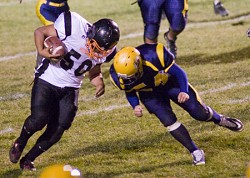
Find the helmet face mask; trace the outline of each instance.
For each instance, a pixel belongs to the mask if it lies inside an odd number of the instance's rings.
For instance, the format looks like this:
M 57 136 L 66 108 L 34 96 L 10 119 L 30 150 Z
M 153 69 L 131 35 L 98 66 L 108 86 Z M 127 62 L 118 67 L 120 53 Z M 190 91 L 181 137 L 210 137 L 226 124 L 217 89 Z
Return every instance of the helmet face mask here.
M 112 49 L 106 50 L 100 47 L 95 40 L 91 39 L 92 40 L 87 39 L 86 45 L 87 49 L 85 52 L 89 57 L 91 59 L 97 60 L 97 61 L 107 56 L 111 53 Z
M 136 48 L 130 47 L 125 47 L 118 52 L 114 58 L 114 67 L 120 82 L 121 83 L 124 85 L 129 85 L 134 84 L 137 80 L 141 78 L 143 73 L 142 60 L 139 52 Z
M 122 74 L 117 73 L 119 74 L 117 74 L 119 78 L 123 80 L 123 84 L 126 85 L 130 85 L 136 82 L 142 75 L 143 74 L 139 72 L 139 69 L 138 72 L 131 76 L 129 76 Z
M 107 56 L 112 52 L 112 50 L 118 42 L 120 37 L 120 33 L 118 25 L 113 21 L 114 20 L 103 18 L 105 19 L 101 19 L 94 23 L 93 24 L 88 30 L 87 35 L 87 44 L 86 42 L 87 51 L 85 52 L 91 59 L 98 60 Z

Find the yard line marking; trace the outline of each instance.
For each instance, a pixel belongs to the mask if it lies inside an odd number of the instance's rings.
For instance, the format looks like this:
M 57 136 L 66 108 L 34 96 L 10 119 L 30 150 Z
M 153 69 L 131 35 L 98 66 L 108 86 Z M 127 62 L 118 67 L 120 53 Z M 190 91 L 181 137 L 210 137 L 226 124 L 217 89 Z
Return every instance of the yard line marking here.
M 241 21 L 247 18 L 250 18 L 250 14 L 246 15 L 245 15 L 232 19 L 231 19 L 220 21 L 203 22 L 193 22 L 187 23 L 186 29 L 194 27 L 200 27 L 216 25 L 221 24 L 236 22 Z M 143 36 L 143 32 L 139 32 L 130 34 L 122 36 L 121 36 L 120 40 L 123 40 L 133 38 L 140 36 Z M 160 29 L 159 32 L 164 32 L 167 30 Z
M 0 135 L 2 135 L 9 132 L 13 132 L 15 130 L 13 129 L 9 127 L 10 128 L 8 128 L 1 130 L 0 131 Z
M 13 99 L 15 100 L 16 99 L 18 99 L 23 98 L 29 95 L 25 94 L 26 93 L 15 93 L 17 94 L 13 94 L 10 96 L 0 96 L 0 101 L 14 100 Z
M 30 52 L 26 53 L 21 53 L 11 56 L 5 56 L 0 58 L 0 61 L 4 61 L 18 58 L 28 56 L 34 55 L 37 53 L 35 52 Z
M 103 109 L 103 108 L 98 109 L 93 111 L 93 110 L 79 112 L 77 115 L 78 116 L 89 115 L 96 114 L 103 111 L 111 111 L 117 109 L 127 107 L 131 105 L 129 104 L 124 104 L 122 105 L 118 105 L 120 106 L 114 105 L 112 105 Z
M 224 91 L 228 90 L 238 85 L 236 83 L 232 83 L 230 84 L 229 84 L 226 86 L 220 88 L 214 89 L 210 89 L 205 91 L 199 92 L 197 92 L 201 95 L 207 94 L 208 93 L 212 93 Z M 246 82 L 249 83 L 250 85 L 250 82 Z
M 250 101 L 250 96 L 248 96 L 242 99 L 233 100 L 229 100 L 226 102 L 224 103 L 227 104 L 237 104 L 246 102 Z
M 131 107 L 130 106 L 129 102 L 128 104 L 115 105 L 111 105 L 103 109 L 104 108 L 100 108 L 95 110 L 88 110 L 79 112 L 76 116 L 77 117 L 86 115 L 90 115 L 97 114 L 103 111 L 113 111 L 113 110 L 127 107 Z M 231 89 L 240 85 L 241 86 L 249 86 L 250 84 L 250 80 L 249 82 L 245 82 L 237 85 L 236 83 L 232 83 L 227 85 L 227 86 L 215 89 L 212 89 L 201 92 L 198 93 L 201 95 L 209 93 L 212 93 L 224 91 Z M 250 101 L 250 96 L 244 97 L 246 98 L 235 100 L 230 100 L 224 103 L 229 104 L 235 104 L 242 103 Z M 11 128 L 5 128 L 7 129 L 0 130 L 0 135 L 2 135 L 9 132 L 13 132 L 15 130 Z M 28 94 L 16 93 L 14 99 L 22 98 L 26 96 Z M 3 100 L 7 100 L 8 97 L 0 97 L 0 101 Z
M 76 115 L 78 116 L 89 115 L 96 114 L 103 111 L 111 111 L 115 109 L 119 109 L 121 108 L 128 107 L 131 105 L 129 104 L 124 104 L 122 105 L 116 106 L 118 105 L 112 105 L 106 108 L 102 108 L 95 110 L 83 111 Z M 229 84 L 223 87 L 215 89 L 212 89 L 206 90 L 202 92 L 197 92 L 201 95 L 208 94 L 212 93 L 221 92 L 231 89 L 240 85 L 241 86 L 246 86 L 250 85 L 250 80 L 249 82 L 245 82 L 240 84 L 232 83 Z M 248 97 L 243 99 L 237 100 L 229 100 L 229 104 L 234 104 L 246 102 L 250 100 L 250 97 Z
M 197 22 L 187 23 L 187 28 L 190 27 L 200 27 L 209 26 L 216 25 L 220 24 L 233 23 L 239 22 L 245 19 L 250 18 L 250 14 L 245 14 L 247 15 L 242 15 L 242 16 L 231 19 L 224 20 L 218 21 L 202 22 Z
M 250 85 L 250 80 L 249 82 L 245 82 L 240 84 L 242 86 L 246 86 Z
M 17 2 L 1 2 L 0 5 L 0 7 L 3 7 L 16 5 L 20 5 L 21 3 Z M 29 3 L 33 1 L 34 0 L 26 0 L 23 2 L 22 3 Z
M 244 82 L 239 84 L 235 83 L 230 83 L 227 85 L 220 88 L 211 89 L 199 92 L 198 90 L 199 95 L 209 94 L 212 93 L 221 92 L 234 88 L 238 86 L 244 86 L 242 87 L 248 86 L 250 85 L 250 81 L 246 82 Z M 26 94 L 27 93 L 16 93 L 9 96 L 0 96 L 0 101 L 4 101 L 14 99 L 21 99 L 30 95 Z M 97 99 L 95 98 L 86 98 L 82 97 L 78 99 L 80 100 L 78 101 L 91 101 Z M 118 106 L 109 106 L 112 107 L 103 109 L 109 111 L 111 109 L 121 108 Z M 92 114 L 92 111 L 86 111 L 90 113 L 87 114 Z M 85 113 L 84 115 L 86 115 Z
M 245 15 L 232 19 L 231 19 L 220 21 L 202 22 L 191 22 L 187 24 L 186 28 L 195 27 L 211 26 L 212 25 L 222 24 L 236 22 L 241 21 L 247 18 L 250 18 L 250 14 L 246 15 Z M 26 53 L 20 53 L 16 55 L 12 56 L 8 56 L 0 57 L 0 62 L 3 61 L 13 59 L 19 58 L 20 57 L 33 55 L 36 53 L 34 52 L 30 52 Z M 135 32 L 137 33 L 132 33 L 127 35 L 121 36 L 120 40 L 123 40 L 133 38 L 140 36 L 143 36 L 143 32 Z M 164 30 L 160 30 L 159 32 L 164 32 Z M 5 4 L 7 4 L 6 2 Z M 0 5 L 1 7 L 1 3 Z

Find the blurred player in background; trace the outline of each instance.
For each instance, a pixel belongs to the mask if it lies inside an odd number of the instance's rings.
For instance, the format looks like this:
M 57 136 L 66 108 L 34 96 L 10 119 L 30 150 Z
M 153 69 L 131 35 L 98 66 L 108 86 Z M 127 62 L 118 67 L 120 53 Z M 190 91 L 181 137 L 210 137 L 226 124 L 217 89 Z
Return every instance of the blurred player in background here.
M 233 131 L 239 131 L 243 130 L 243 123 L 238 119 L 227 117 L 218 113 L 210 107 L 204 104 L 197 92 L 188 82 L 187 76 L 184 70 L 176 64 L 172 55 L 165 49 L 164 45 L 159 43 L 153 44 L 146 43 L 135 48 L 133 47 L 126 47 L 122 49 L 115 55 L 113 63 L 110 68 L 110 76 L 111 80 L 120 90 L 124 90 L 127 99 L 134 111 L 135 116 L 140 117 L 143 115 L 143 108 L 140 104 L 140 100 L 150 113 L 154 114 L 167 129 L 173 137 L 183 145 L 191 154 L 193 158 L 193 164 L 198 165 L 205 164 L 205 157 L 204 152 L 195 145 L 184 125 L 178 121 L 176 116 L 172 109 L 170 100 L 172 101 L 189 113 L 196 120 L 208 122 L 213 122 L 217 125 L 227 128 Z
M 250 39 L 250 27 L 247 31 L 247 35 Z
M 31 113 L 27 118 L 24 123 L 20 134 L 13 144 L 9 152 L 10 162 L 17 163 L 30 137 L 38 131 L 46 127 L 46 129 L 38 139 L 35 144 L 20 160 L 20 168 L 33 171 L 36 170 L 33 161 L 40 155 L 60 140 L 65 130 L 69 129 L 74 119 L 77 110 L 79 90 L 86 72 L 88 72 L 91 84 L 96 87 L 95 97 L 99 97 L 104 94 L 105 88 L 101 72 L 101 64 L 110 61 L 116 53 L 116 45 L 119 41 L 120 33 L 118 26 L 112 19 L 101 19 L 96 22 L 91 24 L 77 13 L 68 11 L 59 16 L 53 25 L 42 26 L 36 29 L 34 33 L 34 39 L 37 51 L 43 58 L 41 65 L 36 69 L 31 98 Z M 49 53 L 50 48 L 44 48 L 44 39 L 49 36 L 57 36 L 63 41 L 69 51 L 63 56 L 53 55 Z
M 41 22 L 45 25 L 48 25 L 53 24 L 58 17 L 62 12 L 66 12 L 70 10 L 69 6 L 67 2 L 67 0 L 38 0 L 36 7 L 36 12 L 37 16 Z
M 70 10 L 69 6 L 67 2 L 67 0 L 39 0 L 37 1 L 36 10 L 36 14 L 39 19 L 42 23 L 42 24 L 47 25 L 53 24 L 58 17 L 62 12 L 66 12 Z M 20 0 L 20 3 L 22 3 L 22 0 Z
M 214 0 L 213 5 L 215 14 L 217 15 L 218 14 L 222 16 L 222 17 L 230 15 L 229 14 L 228 10 L 224 7 L 224 6 L 220 0 Z
M 67 0 L 37 0 L 36 10 L 36 14 L 39 19 L 42 23 L 44 25 L 48 25 L 53 24 L 58 17 L 62 12 L 67 12 L 70 10 Z M 36 64 L 35 68 L 37 68 L 41 63 L 41 61 L 43 57 L 36 54 Z M 22 0 L 20 0 L 20 3 L 22 3 Z
M 169 25 L 170 26 L 168 30 L 164 35 L 165 41 L 166 39 L 167 46 L 172 54 L 176 57 L 177 53 L 176 41 L 177 37 L 184 29 L 186 25 L 187 21 L 187 17 L 188 7 L 187 0 L 156 0 L 158 1 L 150 0 L 137 0 L 138 4 L 140 8 L 141 14 L 143 20 L 144 26 L 144 42 L 147 43 L 154 43 L 158 42 L 158 38 L 160 25 L 162 17 L 162 12 L 164 12 L 167 19 L 168 19 Z

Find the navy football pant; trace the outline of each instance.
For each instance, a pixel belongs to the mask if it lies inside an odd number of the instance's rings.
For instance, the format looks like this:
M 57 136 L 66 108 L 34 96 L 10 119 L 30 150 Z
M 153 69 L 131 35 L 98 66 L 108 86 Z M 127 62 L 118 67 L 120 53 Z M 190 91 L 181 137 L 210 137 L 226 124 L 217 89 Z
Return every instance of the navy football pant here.
M 141 12 L 142 17 L 144 24 L 144 39 L 145 37 L 152 40 L 158 37 L 159 31 L 161 21 L 162 11 L 164 11 L 169 23 L 172 30 L 176 32 L 181 32 L 185 28 L 187 20 L 187 13 L 188 9 L 187 0 L 140 0 L 138 2 Z
M 139 92 L 139 95 L 140 99 L 150 113 L 152 113 L 156 115 L 164 126 L 167 127 L 175 123 L 177 120 L 176 116 L 172 109 L 170 102 L 170 100 L 174 101 L 174 102 L 188 112 L 194 119 L 202 121 L 208 121 L 215 118 L 212 117 L 213 113 L 201 100 L 197 92 L 189 85 L 189 93 L 188 93 L 190 98 L 184 103 L 178 103 L 178 95 L 180 91 L 179 87 L 174 87 L 170 88 L 164 87 L 158 87 L 155 91 L 151 92 Z

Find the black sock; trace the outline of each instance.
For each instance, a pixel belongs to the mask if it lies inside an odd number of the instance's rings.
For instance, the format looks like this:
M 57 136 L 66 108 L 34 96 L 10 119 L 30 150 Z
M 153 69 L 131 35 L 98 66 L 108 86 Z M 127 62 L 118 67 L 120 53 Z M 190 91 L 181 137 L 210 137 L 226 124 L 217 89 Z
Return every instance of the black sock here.
M 198 148 L 192 140 L 187 130 L 184 126 L 184 125 L 181 124 L 178 128 L 170 132 L 171 135 L 185 147 L 188 149 L 191 154 L 194 151 L 198 149 Z
M 47 150 L 43 150 L 40 146 L 41 145 L 37 144 L 33 147 L 32 148 L 25 156 L 25 158 L 33 162 L 36 158 L 44 152 Z

